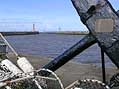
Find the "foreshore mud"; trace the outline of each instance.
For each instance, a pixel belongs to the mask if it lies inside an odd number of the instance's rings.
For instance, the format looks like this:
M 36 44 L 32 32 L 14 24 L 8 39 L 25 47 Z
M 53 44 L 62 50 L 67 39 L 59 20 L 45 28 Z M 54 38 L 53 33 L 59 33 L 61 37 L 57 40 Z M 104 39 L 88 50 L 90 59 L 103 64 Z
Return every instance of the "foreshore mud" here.
M 102 80 L 102 72 L 101 67 L 98 67 L 89 63 L 85 64 L 78 63 L 76 62 L 71 61 L 69 62 L 56 71 L 56 73 L 60 78 L 64 86 L 66 87 L 75 81 L 79 79 L 95 79 L 103 81 Z M 21 54 L 21 56 L 26 57 L 36 69 L 42 68 L 42 66 L 46 64 L 51 60 L 52 60 L 51 58 L 40 56 L 36 56 L 25 54 Z M 108 82 L 114 73 L 115 74 L 117 71 L 118 73 L 118 69 L 115 67 L 106 67 L 106 78 Z M 16 65 L 16 60 L 17 60 L 15 56 L 11 53 L 8 54 L 8 55 L 11 61 L 13 61 Z

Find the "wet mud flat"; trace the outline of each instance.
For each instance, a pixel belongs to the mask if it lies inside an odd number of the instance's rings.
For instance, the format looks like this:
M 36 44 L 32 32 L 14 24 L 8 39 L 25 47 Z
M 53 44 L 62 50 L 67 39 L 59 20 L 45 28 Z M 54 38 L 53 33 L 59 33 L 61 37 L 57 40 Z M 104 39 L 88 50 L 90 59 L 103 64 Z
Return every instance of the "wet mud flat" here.
M 55 72 L 60 78 L 64 86 L 65 87 L 66 87 L 75 81 L 79 79 L 95 79 L 103 81 L 102 80 L 102 72 L 101 67 L 90 64 L 91 63 L 84 64 L 71 61 L 69 62 L 60 68 L 56 71 Z M 21 56 L 27 57 L 27 58 L 36 69 L 42 68 L 43 66 L 44 65 L 48 63 L 48 62 L 52 60 L 52 59 L 47 57 L 41 56 L 36 56 L 25 54 L 21 54 Z M 116 67 L 106 67 L 106 77 L 107 81 L 109 81 L 113 74 L 117 73 L 118 71 Z M 13 61 L 15 64 L 17 59 L 13 54 L 9 53 L 8 55 L 11 61 Z

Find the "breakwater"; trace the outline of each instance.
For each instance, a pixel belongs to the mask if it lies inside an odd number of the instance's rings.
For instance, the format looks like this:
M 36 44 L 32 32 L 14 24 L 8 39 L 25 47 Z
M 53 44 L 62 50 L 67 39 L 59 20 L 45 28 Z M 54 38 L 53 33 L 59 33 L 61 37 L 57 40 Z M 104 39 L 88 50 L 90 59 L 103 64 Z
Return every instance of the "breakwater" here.
M 16 31 L 14 32 L 0 32 L 1 33 L 5 36 L 18 35 L 30 35 L 39 34 L 39 32 L 37 31 L 31 32 L 33 31 L 22 31 L 24 32 L 18 31 L 20 32 Z
M 71 35 L 86 35 L 90 33 L 87 31 L 54 31 L 52 32 L 41 32 L 41 34 L 58 34 Z

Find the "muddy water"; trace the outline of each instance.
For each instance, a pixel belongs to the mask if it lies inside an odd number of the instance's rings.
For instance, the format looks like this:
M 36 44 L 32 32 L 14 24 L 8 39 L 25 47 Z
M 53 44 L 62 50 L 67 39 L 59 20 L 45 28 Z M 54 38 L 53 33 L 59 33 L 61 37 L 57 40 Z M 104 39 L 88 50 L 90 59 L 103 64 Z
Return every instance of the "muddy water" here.
M 45 56 L 53 58 L 57 57 L 59 55 L 69 48 L 84 37 L 85 36 L 75 35 L 66 35 L 50 34 L 41 34 L 37 35 L 21 36 L 12 36 L 6 37 L 8 40 L 16 50 L 20 53 L 24 53 L 34 55 L 41 56 Z M 96 43 L 95 45 L 94 45 L 89 48 L 73 59 L 73 61 L 76 61 L 80 63 L 90 63 L 98 65 L 100 65 L 100 49 Z M 111 62 L 107 56 L 106 59 L 106 64 L 109 66 L 114 66 L 111 63 Z

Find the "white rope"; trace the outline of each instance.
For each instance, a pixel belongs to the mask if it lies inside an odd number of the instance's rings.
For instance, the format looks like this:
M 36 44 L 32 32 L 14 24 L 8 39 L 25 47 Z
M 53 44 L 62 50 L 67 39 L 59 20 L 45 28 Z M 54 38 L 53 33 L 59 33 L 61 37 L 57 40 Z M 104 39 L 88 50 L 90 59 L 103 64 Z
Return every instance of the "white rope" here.
M 58 81 L 60 85 L 61 89 L 64 89 L 64 87 L 61 81 L 57 75 L 53 72 L 51 70 L 45 69 L 40 69 L 37 71 L 47 71 L 53 75 L 55 76 Z
M 12 88 L 8 86 L 4 87 L 7 89 L 11 89 Z
M 33 80 L 39 89 L 43 89 L 42 88 L 39 84 L 37 80 L 33 79 Z
M 40 70 L 35 70 L 35 71 L 39 72 L 39 71 L 47 71 L 53 75 L 54 75 L 55 78 L 45 77 L 44 76 L 34 76 L 32 75 L 32 76 L 29 75 L 30 73 L 27 73 L 27 74 L 26 73 L 23 73 L 24 77 L 21 78 L 18 78 L 19 79 L 11 80 L 12 81 L 0 82 L 0 87 L 6 86 L 7 84 L 15 83 L 15 82 L 19 82 L 19 81 L 26 80 L 26 79 L 33 79 L 35 77 L 35 78 L 42 78 L 42 79 L 53 80 L 53 81 L 58 81 L 60 85 L 61 89 L 64 89 L 64 87 L 60 79 L 59 78 L 55 73 L 47 69 L 40 69 Z M 35 83 L 37 83 L 38 84 L 39 89 L 42 89 L 38 83 L 38 82 L 35 81 Z M 27 75 L 28 75 L 28 76 Z M 55 79 L 56 78 L 56 79 Z

